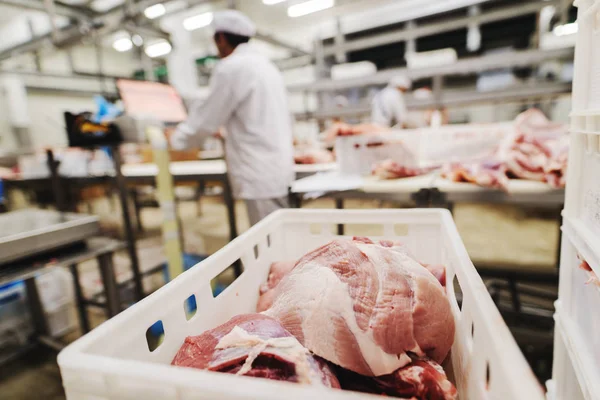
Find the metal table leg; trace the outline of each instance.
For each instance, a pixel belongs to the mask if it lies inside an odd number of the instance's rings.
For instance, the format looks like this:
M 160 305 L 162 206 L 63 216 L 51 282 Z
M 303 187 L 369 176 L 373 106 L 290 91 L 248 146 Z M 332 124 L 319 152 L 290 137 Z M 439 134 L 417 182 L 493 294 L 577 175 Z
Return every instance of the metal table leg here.
M 106 303 L 107 317 L 110 318 L 118 314 L 121 310 L 120 298 L 119 291 L 114 271 L 113 259 L 112 258 L 112 253 L 104 254 L 97 257 L 105 293 Z
M 204 181 L 200 181 L 196 191 L 196 198 L 197 216 L 202 216 L 202 209 L 201 205 L 202 201 L 202 196 L 203 198 L 206 188 L 206 184 Z
M 300 193 L 294 193 L 290 190 L 288 190 L 288 200 L 290 208 L 301 208 L 302 206 L 302 194 Z
M 139 202 L 139 197 L 137 189 L 133 188 L 135 189 L 130 190 L 130 195 L 132 199 L 136 221 L 137 229 L 138 232 L 144 232 L 144 229 L 141 218 L 141 208 Z
M 131 267 L 133 274 L 133 278 L 135 286 L 135 297 L 139 302 L 144 296 L 144 294 L 136 246 L 136 241 L 132 226 L 127 198 L 127 191 L 125 179 L 121 170 L 122 162 L 119 147 L 117 146 L 112 148 L 112 152 L 116 176 L 116 184 L 118 191 L 122 213 L 124 228 L 128 251 L 131 262 Z
M 54 154 L 52 150 L 48 149 L 46 152 L 47 159 L 47 163 L 50 173 L 50 178 L 52 190 L 56 206 L 59 211 L 66 211 L 69 209 L 66 198 L 65 193 L 65 189 L 62 185 L 62 181 L 59 175 L 58 170 L 60 162 L 55 160 Z
M 81 287 L 78 270 L 76 264 L 69 265 L 73 278 L 74 290 L 77 303 L 77 307 L 81 330 L 82 330 L 82 333 L 86 333 L 90 331 L 90 325 L 82 289 Z
M 342 198 L 336 198 L 335 201 L 335 205 L 336 209 L 344 209 L 344 202 Z M 337 234 L 340 235 L 344 235 L 344 225 L 342 224 L 338 224 L 337 229 Z
M 47 322 L 37 287 L 35 282 L 35 278 L 33 277 L 25 280 L 25 284 L 27 296 L 28 305 L 31 313 L 36 335 L 39 336 L 48 335 L 48 326 Z
M 230 232 L 230 240 L 234 239 L 238 236 L 237 229 L 236 217 L 235 212 L 235 202 L 232 193 L 228 178 L 226 176 L 223 180 L 223 191 L 224 201 L 226 205 L 227 209 L 229 226 Z

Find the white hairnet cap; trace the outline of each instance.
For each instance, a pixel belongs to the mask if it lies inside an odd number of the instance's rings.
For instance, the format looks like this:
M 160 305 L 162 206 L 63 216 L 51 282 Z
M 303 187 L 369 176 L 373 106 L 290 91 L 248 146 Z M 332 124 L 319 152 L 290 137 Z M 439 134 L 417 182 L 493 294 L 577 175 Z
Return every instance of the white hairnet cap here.
M 224 11 L 219 11 L 214 13 L 212 25 L 215 32 L 223 32 L 249 37 L 253 37 L 256 33 L 256 28 L 253 22 L 244 14 L 236 10 L 226 10 Z
M 397 75 L 392 78 L 389 83 L 390 86 L 400 88 L 409 89 L 412 87 L 412 83 L 410 79 L 407 76 L 403 75 Z

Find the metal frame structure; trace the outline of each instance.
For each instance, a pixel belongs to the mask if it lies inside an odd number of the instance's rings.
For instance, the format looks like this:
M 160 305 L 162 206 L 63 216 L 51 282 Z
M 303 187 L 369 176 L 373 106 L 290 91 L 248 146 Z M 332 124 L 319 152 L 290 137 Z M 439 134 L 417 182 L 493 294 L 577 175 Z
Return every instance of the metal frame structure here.
M 31 312 L 34 328 L 34 341 L 56 350 L 62 350 L 64 344 L 48 336 L 48 324 L 35 280 L 36 276 L 42 274 L 59 267 L 69 267 L 74 278 L 73 282 L 80 326 L 83 332 L 87 333 L 91 329 L 87 311 L 88 306 L 104 308 L 108 319 L 122 311 L 113 261 L 113 254 L 124 247 L 123 243 L 115 240 L 101 237 L 95 237 L 86 241 L 85 245 L 38 256 L 33 258 L 4 265 L 0 267 L 0 285 L 16 281 L 23 280 L 25 284 L 29 308 Z M 77 267 L 81 263 L 94 258 L 97 260 L 104 290 L 104 302 L 96 302 L 84 298 Z M 22 351 L 17 352 L 0 358 L 0 365 L 18 356 Z M 29 350 L 28 346 L 24 350 Z

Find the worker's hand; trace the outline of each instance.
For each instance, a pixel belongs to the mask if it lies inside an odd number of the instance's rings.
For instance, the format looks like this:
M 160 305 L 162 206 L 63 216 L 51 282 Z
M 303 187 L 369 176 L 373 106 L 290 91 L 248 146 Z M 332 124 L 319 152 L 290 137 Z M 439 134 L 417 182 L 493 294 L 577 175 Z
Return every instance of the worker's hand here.
M 169 127 L 164 129 L 164 134 L 168 142 L 169 141 L 170 141 L 171 136 L 175 133 L 176 129 L 175 127 Z
M 174 150 L 184 150 L 190 148 L 189 138 L 191 137 L 189 128 L 184 123 L 180 123 L 176 128 L 170 128 L 164 131 L 171 149 Z

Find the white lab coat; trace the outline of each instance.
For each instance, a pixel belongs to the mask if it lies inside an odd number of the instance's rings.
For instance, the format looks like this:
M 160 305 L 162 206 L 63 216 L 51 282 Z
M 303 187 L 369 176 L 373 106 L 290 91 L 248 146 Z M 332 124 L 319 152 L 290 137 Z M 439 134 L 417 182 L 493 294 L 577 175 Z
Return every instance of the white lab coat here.
M 290 185 L 294 178 L 293 147 L 291 120 L 286 90 L 281 74 L 272 62 L 252 49 L 248 44 L 240 44 L 231 55 L 221 60 L 215 68 L 210 82 L 211 92 L 208 98 L 203 102 L 192 106 L 187 121 L 180 124 L 171 139 L 172 146 L 177 149 L 183 149 L 198 144 L 208 136 L 218 131 L 221 126 L 226 128 L 225 151 L 229 177 L 234 197 L 247 200 L 268 199 L 286 196 Z
M 372 102 L 372 122 L 378 124 L 391 127 L 397 124 L 406 124 L 408 113 L 403 94 L 398 89 L 388 86 L 375 95 Z

